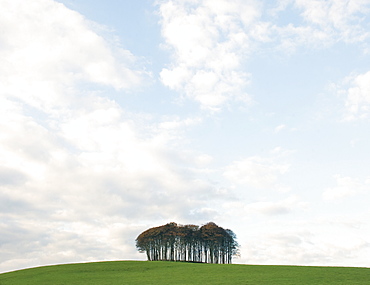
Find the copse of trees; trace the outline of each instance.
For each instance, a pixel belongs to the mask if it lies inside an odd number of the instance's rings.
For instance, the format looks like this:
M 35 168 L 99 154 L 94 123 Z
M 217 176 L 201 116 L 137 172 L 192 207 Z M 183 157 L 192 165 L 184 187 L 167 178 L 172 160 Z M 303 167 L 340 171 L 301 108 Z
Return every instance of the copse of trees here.
M 136 247 L 141 252 L 145 252 L 149 261 L 180 261 L 231 264 L 233 256 L 238 254 L 238 244 L 236 240 L 236 236 L 231 230 L 227 229 L 226 230 L 212 222 L 210 222 L 200 227 L 196 225 L 179 225 L 173 222 L 165 225 L 151 228 L 141 233 L 136 239 Z

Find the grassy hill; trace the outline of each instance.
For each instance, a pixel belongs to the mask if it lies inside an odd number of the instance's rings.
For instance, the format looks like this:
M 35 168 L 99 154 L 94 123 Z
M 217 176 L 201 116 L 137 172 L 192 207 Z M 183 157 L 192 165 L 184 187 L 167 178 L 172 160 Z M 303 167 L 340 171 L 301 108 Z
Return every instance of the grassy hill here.
M 276 284 L 287 285 L 303 285 L 310 284 L 314 285 L 329 284 L 334 285 L 338 284 L 345 285 L 370 284 L 370 268 L 317 267 L 287 266 L 228 265 L 173 262 L 120 261 L 119 261 L 113 262 L 103 262 L 49 266 L 29 269 L 0 274 L 0 285 L 46 285 L 87 284 L 91 285 L 98 284 L 105 284 L 109 285 L 120 284 L 208 284 L 253 284 L 260 285 L 267 284 L 272 285 Z

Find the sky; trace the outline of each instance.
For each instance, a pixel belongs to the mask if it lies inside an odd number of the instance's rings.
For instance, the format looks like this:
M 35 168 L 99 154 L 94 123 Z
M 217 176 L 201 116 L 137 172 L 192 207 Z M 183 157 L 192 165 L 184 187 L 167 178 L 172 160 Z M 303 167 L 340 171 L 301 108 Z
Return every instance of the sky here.
M 234 231 L 240 246 L 240 256 L 234 258 L 233 263 L 256 264 L 343 266 L 370 267 L 370 156 L 370 0 L 152 0 L 131 1 L 127 0 L 0 0 L 0 272 L 51 264 L 111 260 L 146 260 L 145 255 L 136 251 L 135 239 L 143 230 L 171 222 L 202 225 L 210 221 Z

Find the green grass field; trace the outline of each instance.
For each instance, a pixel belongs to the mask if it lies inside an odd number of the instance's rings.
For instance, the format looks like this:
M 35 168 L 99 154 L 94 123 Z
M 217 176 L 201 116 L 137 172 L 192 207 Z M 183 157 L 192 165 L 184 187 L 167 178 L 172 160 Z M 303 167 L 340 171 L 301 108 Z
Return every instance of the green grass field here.
M 0 285 L 40 285 L 101 284 L 113 285 L 118 284 L 221 284 L 254 284 L 258 285 L 269 284 L 294 285 L 303 284 L 321 285 L 319 284 L 343 285 L 370 284 L 370 268 L 317 267 L 287 266 L 228 265 L 173 262 L 120 261 L 115 262 L 102 262 L 78 264 L 74 264 L 40 267 L 0 274 Z

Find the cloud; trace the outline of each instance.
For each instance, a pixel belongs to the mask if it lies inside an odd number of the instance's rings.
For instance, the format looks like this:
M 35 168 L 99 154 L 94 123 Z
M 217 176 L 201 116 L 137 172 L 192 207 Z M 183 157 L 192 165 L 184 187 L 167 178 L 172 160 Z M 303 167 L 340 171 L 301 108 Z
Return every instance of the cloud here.
M 0 217 L 8 234 L 2 236 L 3 241 L 0 246 L 1 252 L 8 253 L 1 256 L 0 263 L 1 270 L 55 263 L 113 259 L 139 259 L 144 257 L 136 253 L 134 243 L 135 237 L 145 226 L 138 228 L 138 224 L 151 225 L 154 219 L 158 224 L 173 220 L 186 222 L 207 219 L 212 212 L 199 210 L 216 197 L 209 193 L 215 188 L 211 183 L 202 181 L 194 162 L 202 166 L 211 158 L 184 150 L 179 146 L 175 149 L 171 148 L 171 143 L 180 139 L 180 134 L 173 136 L 168 134 L 168 129 L 183 124 L 178 120 L 168 121 L 163 125 L 147 121 L 147 125 L 151 124 L 153 131 L 142 133 L 137 123 L 124 118 L 124 111 L 112 101 L 95 97 L 90 97 L 96 101 L 86 108 L 68 111 L 69 116 L 64 116 L 58 121 L 54 119 L 51 126 L 45 127 L 37 123 L 37 119 L 17 113 L 12 115 L 18 120 L 11 122 L 11 130 L 2 125 L 0 127 L 2 138 L 0 145 L 1 162 L 0 175 L 2 182 L 0 200 Z M 22 240 L 17 239 L 18 231 L 22 232 Z M 117 232 L 123 233 L 121 238 L 117 237 Z M 210 197 L 206 200 L 200 197 Z
M 26 180 L 26 176 L 21 172 L 15 169 L 14 169 L 3 167 L 0 166 L 0 181 L 1 185 L 14 185 L 21 184 Z
M 329 201 L 347 198 L 353 196 L 366 192 L 370 189 L 370 179 L 366 179 L 365 181 L 361 181 L 357 179 L 349 177 L 343 177 L 340 175 L 335 175 L 334 177 L 336 181 L 336 187 L 330 187 L 324 190 L 323 195 L 323 199 Z
M 186 150 L 183 141 L 183 130 L 202 122 L 199 118 L 182 119 L 178 117 L 155 118 L 128 113 L 113 99 L 114 89 L 131 90 L 145 79 L 145 73 L 136 64 L 134 55 L 113 45 L 96 31 L 96 26 L 77 13 L 54 1 L 40 0 L 30 2 L 16 1 L 1 1 L 0 22 L 3 31 L 0 35 L 1 48 L 0 85 L 0 218 L 1 244 L 0 271 L 45 264 L 94 260 L 145 258 L 136 252 L 134 242 L 136 235 L 155 220 L 159 223 L 171 221 L 197 222 L 207 215 L 205 211 L 195 211 L 207 207 L 208 201 L 198 198 L 217 190 L 211 183 L 202 181 L 198 176 L 202 169 L 212 158 L 208 155 Z
M 343 80 L 343 87 L 338 91 L 346 96 L 345 109 L 346 107 L 346 120 L 352 120 L 364 118 L 368 117 L 370 109 L 370 71 L 365 73 L 357 75 L 349 76 Z
M 353 73 L 345 77 L 337 83 L 331 83 L 329 86 L 329 90 L 340 99 L 339 111 L 343 121 L 348 121 L 365 120 L 369 117 L 370 109 L 370 71 L 362 73 Z
M 110 86 L 117 89 L 127 89 L 139 84 L 143 73 L 138 70 L 130 69 L 134 64 L 135 57 L 128 51 L 113 46 L 109 44 L 93 30 L 93 25 L 81 15 L 54 1 L 48 0 L 38 0 L 31 3 L 16 0 L 14 1 L 2 1 L 2 8 L 0 14 L 0 23 L 2 27 L 0 56 L 4 59 L 0 68 L 1 81 L 0 86 L 3 95 L 26 102 L 31 106 L 45 111 L 51 108 L 64 107 L 73 99 L 79 98 L 74 93 L 75 84 L 85 82 Z
M 226 168 L 223 175 L 228 179 L 234 183 L 244 185 L 261 189 L 272 188 L 279 188 L 282 186 L 278 186 L 279 177 L 284 174 L 289 170 L 289 164 L 281 162 L 279 162 L 279 157 L 282 153 L 282 150 L 278 149 L 272 150 L 272 155 L 268 157 L 254 156 L 239 160 L 232 163 L 228 166 Z
M 162 1 L 159 6 L 159 13 L 161 17 L 162 35 L 165 41 L 165 47 L 172 51 L 173 63 L 161 71 L 161 79 L 164 85 L 172 89 L 183 93 L 188 97 L 200 103 L 202 107 L 207 109 L 218 110 L 231 99 L 246 101 L 251 100 L 244 90 L 249 80 L 249 75 L 241 69 L 241 64 L 245 55 L 248 51 L 250 41 L 246 30 L 259 15 L 259 10 L 254 1 L 241 1 L 237 0 L 229 1 L 224 0 L 212 1 L 176 1 Z
M 278 133 L 285 129 L 286 129 L 286 125 L 282 124 L 280 125 L 278 125 L 274 130 L 275 133 Z
M 369 252 L 369 244 L 364 236 L 358 236 L 346 230 L 329 227 L 335 234 L 324 236 L 317 231 L 319 229 L 314 227 L 306 230 L 299 229 L 293 230 L 287 223 L 285 232 L 274 231 L 272 224 L 268 232 L 264 233 L 260 232 L 258 237 L 249 240 L 248 247 L 243 250 L 248 256 L 248 263 L 257 264 L 275 264 L 280 265 L 284 264 L 289 265 L 293 264 L 297 265 L 338 266 L 346 266 L 350 261 L 357 266 L 366 263 L 366 256 Z
M 302 203 L 295 197 L 291 197 L 287 199 L 282 201 L 276 202 L 258 202 L 250 204 L 246 206 L 246 211 L 252 213 L 258 213 L 270 216 L 289 214 L 294 208 L 302 206 Z
M 296 51 L 300 47 L 320 49 L 329 47 L 339 42 L 343 42 L 351 44 L 360 44 L 364 52 L 368 51 L 368 46 L 366 42 L 370 35 L 369 31 L 369 24 L 366 20 L 366 15 L 370 8 L 370 1 L 343 1 L 329 0 L 331 1 L 317 0 L 312 1 L 304 0 L 289 0 L 285 1 L 280 1 L 272 7 L 267 6 L 267 15 L 273 20 L 257 23 L 269 28 L 263 30 L 265 42 L 274 44 L 273 49 L 291 53 Z M 286 17 L 291 13 L 294 15 L 299 15 L 299 17 Z
M 255 215 L 248 221 L 248 236 L 241 236 L 240 244 L 249 244 L 242 249 L 243 254 L 242 259 L 249 264 L 306 265 L 329 266 L 362 266 L 367 263 L 367 258 L 370 248 L 368 240 L 368 229 L 365 230 L 363 226 L 363 216 L 368 214 L 367 211 L 361 213 L 354 219 L 348 220 L 348 216 L 323 216 L 319 214 L 317 219 L 308 218 L 296 212 L 294 220 L 290 219 L 286 219 L 286 216 L 277 215 L 273 216 L 269 215 Z M 305 208 L 304 202 L 302 207 Z
M 333 0 L 327 1 L 317 0 L 313 1 L 303 0 L 295 0 L 295 6 L 303 10 L 301 15 L 308 23 L 313 24 L 315 28 L 320 30 L 329 41 L 330 38 L 342 40 L 346 42 L 362 42 L 369 37 L 369 33 L 363 24 L 363 18 L 370 9 L 370 1 L 337 1 Z
M 251 97 L 247 92 L 247 88 L 251 80 L 251 76 L 245 65 L 246 60 L 252 52 L 263 53 L 267 51 L 294 52 L 299 48 L 319 49 L 326 48 L 340 42 L 355 44 L 361 44 L 364 53 L 368 48 L 366 43 L 370 36 L 368 22 L 364 20 L 370 8 L 370 1 L 325 1 L 321 0 L 309 1 L 303 0 L 281 1 L 277 4 L 259 3 L 257 1 L 223 0 L 212 1 L 202 0 L 191 1 L 167 0 L 159 1 L 158 8 L 164 43 L 163 47 L 171 52 L 171 63 L 160 72 L 160 77 L 163 84 L 169 88 L 178 92 L 186 97 L 196 101 L 205 109 L 214 110 L 220 110 L 226 105 L 236 101 L 251 102 Z M 299 14 L 299 17 L 286 18 L 286 13 Z M 284 21 L 278 20 L 284 17 Z
M 259 215 L 271 217 L 277 217 L 283 215 L 287 215 L 297 211 L 301 211 L 307 208 L 307 203 L 303 202 L 298 196 L 291 196 L 286 198 L 275 201 L 270 198 L 261 198 L 260 201 L 255 202 L 241 201 L 231 201 L 223 203 L 223 208 L 225 208 L 227 213 L 231 213 L 230 216 L 236 215 L 242 217 L 249 217 Z M 256 199 L 256 197 L 253 198 Z

